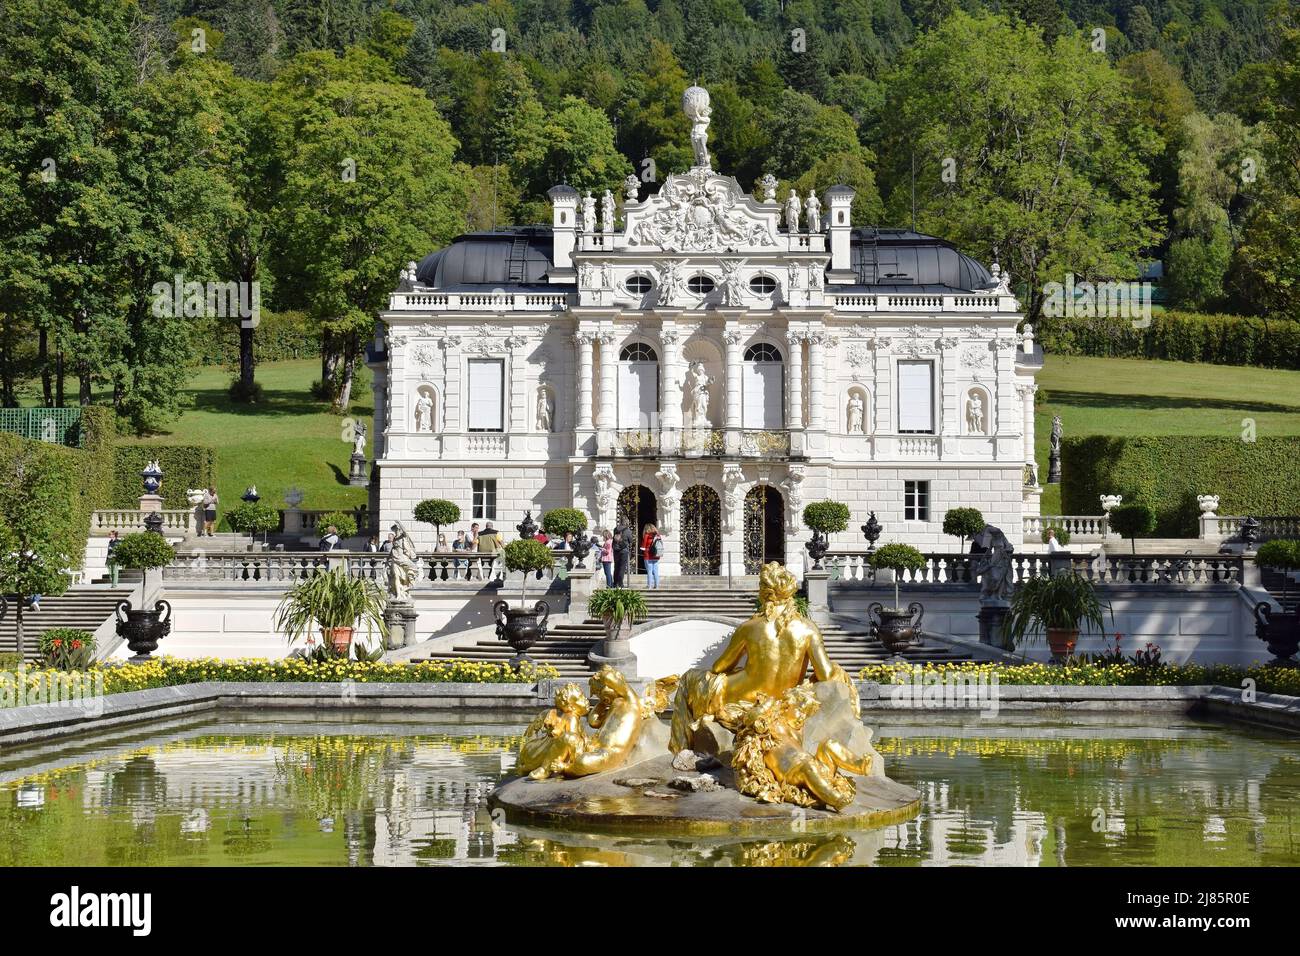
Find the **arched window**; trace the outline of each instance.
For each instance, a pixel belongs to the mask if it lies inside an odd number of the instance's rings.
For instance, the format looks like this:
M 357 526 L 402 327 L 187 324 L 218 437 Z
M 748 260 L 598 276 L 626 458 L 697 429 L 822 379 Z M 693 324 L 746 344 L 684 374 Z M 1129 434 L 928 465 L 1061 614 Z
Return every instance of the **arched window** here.
M 744 428 L 763 430 L 779 429 L 784 427 L 783 401 L 783 373 L 782 356 L 778 349 L 769 343 L 759 342 L 748 347 L 745 352 L 742 374 L 742 423 Z
M 696 295 L 706 295 L 712 292 L 716 287 L 713 279 L 705 275 L 695 275 L 688 280 L 687 285 L 690 292 Z
M 639 361 L 658 362 L 658 357 L 654 349 L 645 343 L 635 342 L 623 348 L 620 354 L 620 361 Z
M 649 292 L 652 286 L 652 281 L 648 276 L 639 274 L 630 276 L 625 283 L 628 292 L 638 295 L 643 295 Z
M 755 362 L 781 362 L 783 359 L 776 347 L 768 343 L 762 342 L 750 346 L 744 353 L 744 360 Z
M 761 296 L 771 295 L 776 289 L 777 285 L 776 281 L 773 277 L 766 275 L 757 275 L 750 280 L 749 286 L 752 292 Z

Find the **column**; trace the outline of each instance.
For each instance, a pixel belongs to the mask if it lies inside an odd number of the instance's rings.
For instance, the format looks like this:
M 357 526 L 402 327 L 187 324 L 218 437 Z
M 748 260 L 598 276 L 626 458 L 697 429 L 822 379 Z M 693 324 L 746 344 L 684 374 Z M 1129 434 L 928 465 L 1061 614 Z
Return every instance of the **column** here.
M 1035 447 L 1034 397 L 1038 387 L 1035 383 L 1018 387 L 1018 390 L 1022 401 L 1023 413 L 1024 459 L 1026 464 L 1034 463 Z
M 599 406 L 596 425 L 598 430 L 612 432 L 616 427 L 616 398 L 615 381 L 616 367 L 614 345 L 615 337 L 612 332 L 602 332 L 597 337 L 600 347 L 600 379 Z
M 742 426 L 741 347 L 742 333 L 734 328 L 724 332 L 726 397 L 725 406 L 725 427 L 729 430 L 739 430 Z
M 660 369 L 661 373 L 660 427 L 666 429 L 679 429 L 682 424 L 682 389 L 683 383 L 679 363 L 679 334 L 675 328 L 665 327 L 658 333 L 662 349 Z
M 803 408 L 803 347 L 804 337 L 802 332 L 788 331 L 786 338 L 788 345 L 786 394 L 787 398 L 786 427 L 791 430 L 803 428 L 802 412 Z
M 808 336 L 809 346 L 809 416 L 808 427 L 812 430 L 821 431 L 825 430 L 825 405 L 824 394 L 826 373 L 825 364 L 825 351 L 826 333 L 818 331 Z
M 593 349 L 594 335 L 589 332 L 579 332 L 573 336 L 577 354 L 577 406 L 575 419 L 577 430 L 589 430 L 593 427 L 592 414 L 593 384 Z

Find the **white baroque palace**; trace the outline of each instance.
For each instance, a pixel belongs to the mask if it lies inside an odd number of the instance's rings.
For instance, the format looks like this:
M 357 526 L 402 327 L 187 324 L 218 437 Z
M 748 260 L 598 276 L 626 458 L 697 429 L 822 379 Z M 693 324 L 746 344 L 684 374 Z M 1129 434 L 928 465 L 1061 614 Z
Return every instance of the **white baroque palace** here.
M 704 574 L 752 572 L 763 560 L 796 560 L 808 536 L 799 519 L 805 503 L 828 498 L 848 504 L 853 521 L 831 546 L 862 546 L 858 527 L 873 510 L 885 530 L 881 538 L 939 550 L 956 544 L 940 531 L 946 510 L 971 505 L 1017 540 L 1024 516 L 1038 514 L 1039 486 L 1033 459 L 1033 378 L 1041 363 L 1005 274 L 984 267 L 941 240 L 907 231 L 851 227 L 852 188 L 777 199 L 775 179 L 766 176 L 760 199 L 709 167 L 707 92 L 693 87 L 684 98 L 698 164 L 648 196 L 631 176 L 621 197 L 582 195 L 565 184 L 551 189 L 552 224 L 464 235 L 406 269 L 381 319 L 370 359 L 375 389 L 373 503 L 382 525 L 409 520 L 416 501 L 436 496 L 454 500 L 469 520 L 512 528 L 524 515 L 569 505 L 587 512 L 595 528 L 654 520 L 666 536 L 665 572 Z M 432 529 L 409 524 L 421 548 L 433 548 Z

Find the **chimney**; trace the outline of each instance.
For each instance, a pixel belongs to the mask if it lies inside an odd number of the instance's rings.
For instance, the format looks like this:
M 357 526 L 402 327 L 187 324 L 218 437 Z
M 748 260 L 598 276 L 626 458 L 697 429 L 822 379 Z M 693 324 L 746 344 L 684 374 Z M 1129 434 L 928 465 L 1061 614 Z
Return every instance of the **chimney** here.
M 828 211 L 828 222 L 829 248 L 831 257 L 827 273 L 828 282 L 840 284 L 851 283 L 854 279 L 851 267 L 851 208 L 856 191 L 845 185 L 835 185 L 826 192 L 826 207 Z
M 579 194 L 575 188 L 567 185 L 558 185 L 551 188 L 547 195 L 551 199 L 553 208 L 553 266 L 547 276 L 551 282 L 572 282 L 574 271 L 572 256 L 575 245 L 577 209 Z

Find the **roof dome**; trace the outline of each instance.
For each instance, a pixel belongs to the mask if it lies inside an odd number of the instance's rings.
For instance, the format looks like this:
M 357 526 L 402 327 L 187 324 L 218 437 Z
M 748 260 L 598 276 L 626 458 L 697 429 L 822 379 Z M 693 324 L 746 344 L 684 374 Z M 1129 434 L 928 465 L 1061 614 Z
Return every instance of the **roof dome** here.
M 553 233 L 549 226 L 528 226 L 490 232 L 469 233 L 458 236 L 445 248 L 431 253 L 419 262 L 416 269 L 416 280 L 423 285 L 440 289 L 449 289 L 461 286 L 498 286 L 543 283 L 552 264 L 553 250 Z
M 939 238 L 901 229 L 858 228 L 852 232 L 850 263 L 858 284 L 877 287 L 895 287 L 920 291 L 939 291 L 946 290 L 976 291 L 992 287 L 994 281 L 988 269 L 975 259 L 962 253 L 951 244 Z

